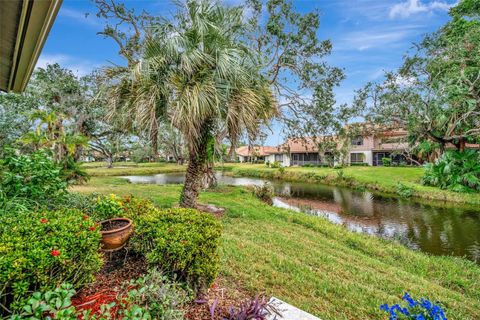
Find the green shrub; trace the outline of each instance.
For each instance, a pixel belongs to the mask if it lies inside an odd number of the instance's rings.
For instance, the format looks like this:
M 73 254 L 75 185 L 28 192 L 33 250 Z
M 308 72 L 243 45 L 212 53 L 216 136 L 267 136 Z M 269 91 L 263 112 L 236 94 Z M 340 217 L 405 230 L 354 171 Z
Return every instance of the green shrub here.
M 369 164 L 367 163 L 361 162 L 363 163 L 350 163 L 350 166 L 369 166 Z
M 270 166 L 272 168 L 280 168 L 282 167 L 280 162 L 279 161 L 275 161 L 271 163 Z
M 401 183 L 398 183 L 396 187 L 396 193 L 400 196 L 406 198 L 408 198 L 412 196 L 414 191 L 413 190 L 412 188 L 405 185 Z
M 50 204 L 57 199 L 62 197 L 67 191 L 67 184 L 62 177 L 61 168 L 55 164 L 45 151 L 40 150 L 29 155 L 17 155 L 11 150 L 4 159 L 0 160 L 0 188 L 7 199 L 20 198 L 31 203 L 46 204 Z
M 221 234 L 221 225 L 214 216 L 191 209 L 178 208 L 163 210 L 156 209 L 149 206 L 138 205 L 137 201 L 130 201 L 126 215 L 134 219 L 135 227 L 135 235 L 130 242 L 134 250 L 144 254 L 151 265 L 158 266 L 162 271 L 175 276 L 180 280 L 188 282 L 193 287 L 198 289 L 210 285 L 216 277 L 219 267 L 219 259 L 217 251 Z M 132 212 L 133 205 L 140 210 Z
M 273 204 L 274 190 L 273 186 L 270 183 L 266 182 L 263 185 L 259 186 L 254 186 L 253 189 L 253 193 L 257 198 L 266 203 L 270 205 L 272 205 Z
M 100 235 L 93 221 L 78 210 L 64 210 L 37 212 L 29 211 L 19 214 L 14 211 L 0 212 L 0 303 L 13 311 L 22 306 L 33 291 L 43 291 L 54 288 L 58 284 L 62 282 L 70 282 L 76 287 L 93 280 L 93 274 L 101 267 L 101 257 L 98 251 L 100 243 Z
M 444 189 L 448 189 L 457 192 L 480 192 L 480 154 L 474 150 L 467 150 L 463 152 L 455 151 L 445 152 L 442 157 L 437 160 L 434 164 L 430 163 L 425 166 L 425 172 L 422 178 L 422 182 L 424 185 L 435 186 Z
M 176 275 L 179 280 L 186 281 L 194 287 L 208 286 L 214 279 L 218 270 L 219 260 L 217 250 L 221 233 L 221 224 L 211 215 L 191 209 L 182 209 L 178 208 L 165 210 L 161 210 L 155 207 L 151 201 L 129 196 L 121 198 L 112 194 L 107 196 L 91 197 L 85 200 L 87 204 L 80 201 L 80 208 L 94 211 L 89 213 L 95 221 L 99 221 L 120 216 L 129 218 L 134 221 L 135 234 L 131 237 L 129 245 L 132 249 L 145 256 L 150 264 L 158 267 L 167 274 Z
M 390 167 L 392 164 L 392 159 L 388 157 L 383 157 L 382 159 L 381 157 L 382 165 L 386 167 Z

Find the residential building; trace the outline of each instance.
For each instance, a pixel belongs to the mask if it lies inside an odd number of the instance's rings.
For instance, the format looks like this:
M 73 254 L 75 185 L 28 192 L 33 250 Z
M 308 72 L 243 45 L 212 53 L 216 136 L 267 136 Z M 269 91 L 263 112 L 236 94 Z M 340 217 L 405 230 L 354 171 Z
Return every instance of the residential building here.
M 390 130 L 379 133 L 360 134 L 349 139 L 340 141 L 338 137 L 328 137 L 324 139 L 336 142 L 338 150 L 342 149 L 347 144 L 346 148 L 347 152 L 344 159 L 340 159 L 338 155 L 335 159 L 332 153 L 319 151 L 318 145 L 322 142 L 310 137 L 287 139 L 284 143 L 276 147 L 264 146 L 249 147 L 245 146 L 237 149 L 237 154 L 239 162 L 263 161 L 271 163 L 278 162 L 283 166 L 297 166 L 312 165 L 332 163 L 346 163 L 354 165 L 363 164 L 373 166 L 379 166 L 383 165 L 382 158 L 391 158 L 394 163 L 408 162 L 403 153 L 408 148 L 407 137 L 407 131 L 399 129 L 395 130 Z
M 266 161 L 266 157 L 274 152 L 276 148 L 275 147 L 261 146 L 242 146 L 236 149 L 237 160 L 240 162 L 257 162 L 261 161 L 262 162 Z

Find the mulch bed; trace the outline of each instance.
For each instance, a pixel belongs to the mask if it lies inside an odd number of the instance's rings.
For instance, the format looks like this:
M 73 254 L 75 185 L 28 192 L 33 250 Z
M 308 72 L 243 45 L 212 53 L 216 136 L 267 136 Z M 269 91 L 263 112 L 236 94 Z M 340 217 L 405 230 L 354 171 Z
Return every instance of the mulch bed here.
M 139 278 L 147 272 L 147 264 L 144 257 L 128 253 L 124 250 L 118 251 L 104 254 L 104 265 L 101 271 L 97 274 L 94 282 L 81 289 L 72 299 L 72 305 L 79 310 L 91 310 L 93 314 L 97 313 L 100 309 L 101 305 L 117 301 L 117 297 L 122 296 L 122 284 L 126 281 Z
M 118 251 L 104 254 L 104 265 L 101 271 L 97 274 L 94 282 L 78 291 L 76 295 L 72 298 L 72 305 L 76 307 L 78 311 L 85 310 L 91 310 L 92 314 L 98 314 L 100 310 L 100 305 L 118 301 L 116 300 L 127 292 L 122 292 L 122 284 L 127 281 L 141 277 L 147 272 L 148 267 L 144 257 L 128 253 L 124 250 Z M 242 302 L 252 297 L 247 291 L 243 290 L 241 286 L 223 277 L 219 276 L 212 285 L 205 293 L 201 294 L 192 302 L 186 306 L 186 314 L 185 319 L 192 320 L 212 320 L 210 313 L 210 306 L 217 302 L 215 320 L 220 319 L 227 314 L 230 307 L 237 307 Z M 116 311 L 114 306 L 112 313 Z
M 209 290 L 202 295 L 201 295 L 193 302 L 188 307 L 185 319 L 192 320 L 211 320 L 210 307 L 216 302 L 217 303 L 215 316 L 215 320 L 221 320 L 227 314 L 230 307 L 237 307 L 242 302 L 252 297 L 248 292 L 244 290 L 238 285 L 220 276 L 219 275 Z

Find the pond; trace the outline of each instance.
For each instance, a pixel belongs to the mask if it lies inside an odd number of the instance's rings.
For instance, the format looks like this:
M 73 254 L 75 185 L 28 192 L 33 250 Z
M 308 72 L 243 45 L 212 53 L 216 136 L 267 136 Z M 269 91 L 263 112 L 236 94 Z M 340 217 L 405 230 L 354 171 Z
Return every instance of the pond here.
M 240 177 L 233 177 L 217 173 L 218 182 L 222 184 L 239 186 L 252 185 L 261 185 L 266 182 L 272 183 L 275 191 L 274 205 L 280 207 L 287 208 L 313 215 L 325 217 L 335 223 L 341 224 L 353 231 L 366 233 L 386 238 L 397 240 L 412 249 L 426 252 L 437 255 L 448 255 L 463 256 L 480 264 L 480 210 L 459 206 L 445 207 L 420 203 L 410 200 L 387 196 L 374 193 L 312 183 L 292 183 L 282 181 Z M 184 173 L 173 173 L 148 176 L 129 176 L 123 177 L 134 183 L 167 184 L 181 184 L 184 180 Z

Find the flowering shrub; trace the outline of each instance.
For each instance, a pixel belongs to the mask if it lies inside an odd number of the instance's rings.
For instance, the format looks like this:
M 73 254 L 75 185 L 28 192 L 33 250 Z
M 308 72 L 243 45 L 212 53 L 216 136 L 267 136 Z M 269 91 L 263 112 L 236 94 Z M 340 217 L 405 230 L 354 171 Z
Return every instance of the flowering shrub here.
M 28 211 L 19 214 L 14 211 L 0 212 L 0 303 L 11 311 L 17 310 L 26 302 L 32 291 L 43 291 L 54 288 L 58 283 L 69 282 L 76 287 L 93 280 L 93 274 L 101 267 L 101 257 L 98 251 L 100 243 L 100 235 L 98 229 L 92 229 L 95 225 L 94 221 L 77 210 L 66 210 L 36 212 Z M 6 312 L 2 307 L 0 314 Z
M 398 304 L 395 304 L 391 306 L 387 304 L 381 305 L 380 309 L 388 313 L 390 320 L 410 319 L 421 320 L 447 320 L 444 310 L 438 305 L 422 297 L 420 300 L 415 300 L 407 293 L 405 293 L 402 299 L 408 304 L 404 307 Z

